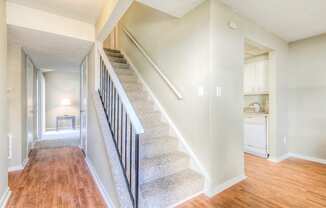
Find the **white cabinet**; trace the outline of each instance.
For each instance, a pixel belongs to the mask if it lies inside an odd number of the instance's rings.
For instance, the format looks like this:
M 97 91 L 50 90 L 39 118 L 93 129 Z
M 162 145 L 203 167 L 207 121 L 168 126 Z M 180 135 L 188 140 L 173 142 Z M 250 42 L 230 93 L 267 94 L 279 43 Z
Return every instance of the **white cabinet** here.
M 245 118 L 244 129 L 244 151 L 253 154 L 263 157 L 268 157 L 268 148 L 267 127 L 267 121 L 266 117 L 252 117 L 250 118 Z
M 268 61 L 267 57 L 261 57 L 256 59 L 248 61 L 245 65 L 244 72 L 244 93 L 247 94 L 264 94 L 268 93 L 269 90 L 268 85 Z

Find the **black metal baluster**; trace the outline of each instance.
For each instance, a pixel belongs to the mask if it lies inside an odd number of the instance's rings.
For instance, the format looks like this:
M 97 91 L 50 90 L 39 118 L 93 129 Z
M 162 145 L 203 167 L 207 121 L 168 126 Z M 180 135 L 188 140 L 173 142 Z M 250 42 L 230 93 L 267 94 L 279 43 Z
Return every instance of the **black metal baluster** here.
M 121 137 L 120 141 L 121 145 L 120 143 L 121 149 L 121 161 L 123 158 L 123 145 L 122 147 L 123 141 L 123 105 L 121 101 L 121 103 L 120 110 L 121 108 L 120 115 L 120 123 L 121 121 L 120 125 L 121 123 L 120 128 L 120 137 Z
M 137 208 L 138 206 L 138 198 L 139 186 L 138 188 L 139 184 L 139 134 L 136 134 L 135 139 L 135 207 Z
M 120 141 L 119 130 L 119 109 L 120 111 L 119 107 L 120 108 L 119 102 L 120 100 L 118 95 L 117 98 L 117 120 L 116 118 L 117 122 L 116 134 L 117 136 L 117 144 L 119 152 L 119 156 L 121 157 Z
M 111 77 L 109 74 L 108 83 L 108 95 L 107 110 L 107 119 L 109 122 L 110 110 L 110 95 L 111 83 L 110 85 L 111 81 Z
M 124 136 L 125 140 L 125 170 L 127 167 L 127 135 L 128 131 L 127 133 L 128 130 L 127 123 L 128 125 L 127 120 L 128 122 L 127 117 L 127 112 L 125 115 L 125 138 Z
M 129 172 L 130 187 L 131 190 L 132 186 L 131 183 L 132 185 L 132 149 L 133 151 L 132 142 L 133 144 L 132 139 L 132 129 L 131 120 L 130 122 L 130 130 L 129 135 L 130 133 L 129 137 L 130 135 L 130 146 L 129 150 L 130 152 L 130 156 L 129 160 L 130 158 L 129 169 L 130 174 Z

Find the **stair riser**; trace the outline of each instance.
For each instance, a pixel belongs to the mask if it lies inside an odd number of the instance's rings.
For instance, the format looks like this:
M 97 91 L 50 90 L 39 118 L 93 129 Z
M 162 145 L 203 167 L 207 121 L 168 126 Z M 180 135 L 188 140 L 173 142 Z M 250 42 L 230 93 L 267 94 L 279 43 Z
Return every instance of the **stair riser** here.
M 162 194 L 159 198 L 153 197 L 148 197 L 145 201 L 141 201 L 143 200 L 141 197 L 140 206 L 142 207 L 161 208 L 165 208 L 180 202 L 180 200 L 185 199 L 201 192 L 204 185 L 204 181 L 202 180 L 196 180 L 191 183 L 192 184 L 187 184 L 174 191 L 167 191 L 163 193 Z
M 187 169 L 189 165 L 189 160 L 188 158 L 184 158 L 176 161 L 171 162 L 165 165 L 149 167 L 145 167 L 147 168 L 141 170 L 140 175 L 140 181 L 141 183 L 145 183 L 159 178 L 168 176 L 176 173 L 183 170 Z
M 116 70 L 115 68 L 115 72 L 119 75 L 117 76 L 124 75 L 130 75 L 128 76 L 133 75 L 134 75 L 134 72 L 133 71 L 129 69 L 117 68 Z
M 153 105 L 151 104 L 145 103 L 146 102 L 142 103 L 133 103 L 133 105 L 138 113 L 138 114 L 142 114 L 150 112 L 153 112 L 155 110 Z
M 167 136 L 169 135 L 169 128 L 168 126 L 164 126 L 162 127 L 158 127 L 150 129 L 145 129 L 145 133 L 140 136 L 145 139 L 147 138 L 151 138 Z
M 112 66 L 116 68 L 128 69 L 129 68 L 129 64 L 126 64 L 113 62 L 110 64 L 114 65 Z
M 127 64 L 127 62 L 124 58 L 116 57 L 109 57 L 109 60 L 112 62 L 120 63 Z
M 128 91 L 129 90 L 143 90 L 143 88 L 141 84 L 139 83 L 134 83 L 136 84 L 130 83 L 123 83 L 123 85 L 124 89 Z
M 106 50 L 106 54 L 107 54 L 109 58 L 112 57 L 119 58 L 123 58 L 123 55 L 121 53 L 117 53 L 107 52 Z
M 143 91 L 137 91 L 139 92 L 131 91 L 127 91 L 128 96 L 136 100 L 139 99 L 139 100 L 144 99 L 142 100 L 147 101 L 149 97 L 149 95 Z
M 154 116 L 141 117 L 141 121 L 143 125 L 145 128 L 148 127 L 156 126 L 162 123 L 161 119 L 161 115 L 154 114 Z
M 155 143 L 147 144 L 142 145 L 141 154 L 141 158 L 146 158 L 155 157 L 161 155 L 166 154 L 177 151 L 178 147 L 177 140 L 173 140 L 166 142 L 166 140 L 165 139 L 163 144 L 163 142 L 159 142 Z
M 119 78 L 122 82 L 127 83 L 138 83 L 138 79 L 136 77 L 132 76 L 119 76 Z

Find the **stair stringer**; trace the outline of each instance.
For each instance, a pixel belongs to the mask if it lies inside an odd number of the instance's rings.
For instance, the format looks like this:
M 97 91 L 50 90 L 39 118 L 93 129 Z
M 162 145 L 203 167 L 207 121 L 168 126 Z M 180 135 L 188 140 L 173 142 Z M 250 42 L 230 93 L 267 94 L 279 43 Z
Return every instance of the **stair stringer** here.
M 190 160 L 190 168 L 201 174 L 205 179 L 204 185 L 204 189 L 203 191 L 208 189 L 208 173 L 204 167 L 201 164 L 195 153 L 194 153 L 184 137 L 175 124 L 165 109 L 161 104 L 153 92 L 142 77 L 139 72 L 137 68 L 129 57 L 125 52 L 123 49 L 119 49 L 130 66 L 129 68 L 134 71 L 136 75 L 140 81 L 143 85 L 145 89 L 149 94 L 152 99 L 160 112 L 161 112 L 162 116 L 161 120 L 167 122 L 170 126 L 171 127 L 170 134 L 177 138 L 179 142 L 178 143 L 179 150 L 183 152 L 188 154 L 191 159 Z
M 91 99 L 94 105 L 96 113 L 96 116 L 98 120 L 99 126 L 105 145 L 106 152 L 108 159 L 110 163 L 112 173 L 115 186 L 121 207 L 126 208 L 133 208 L 132 202 L 129 193 L 127 185 L 123 175 L 124 173 L 119 161 L 120 160 L 116 150 L 110 130 L 103 107 L 100 97 L 98 93 L 94 91 L 92 94 Z

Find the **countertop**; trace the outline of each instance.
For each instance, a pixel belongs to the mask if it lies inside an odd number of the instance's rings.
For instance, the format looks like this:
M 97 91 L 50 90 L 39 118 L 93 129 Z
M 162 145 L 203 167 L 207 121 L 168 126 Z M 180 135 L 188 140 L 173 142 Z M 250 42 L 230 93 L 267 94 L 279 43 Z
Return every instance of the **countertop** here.
M 267 117 L 270 115 L 268 113 L 262 112 L 257 113 L 251 112 L 244 112 L 244 117 Z

